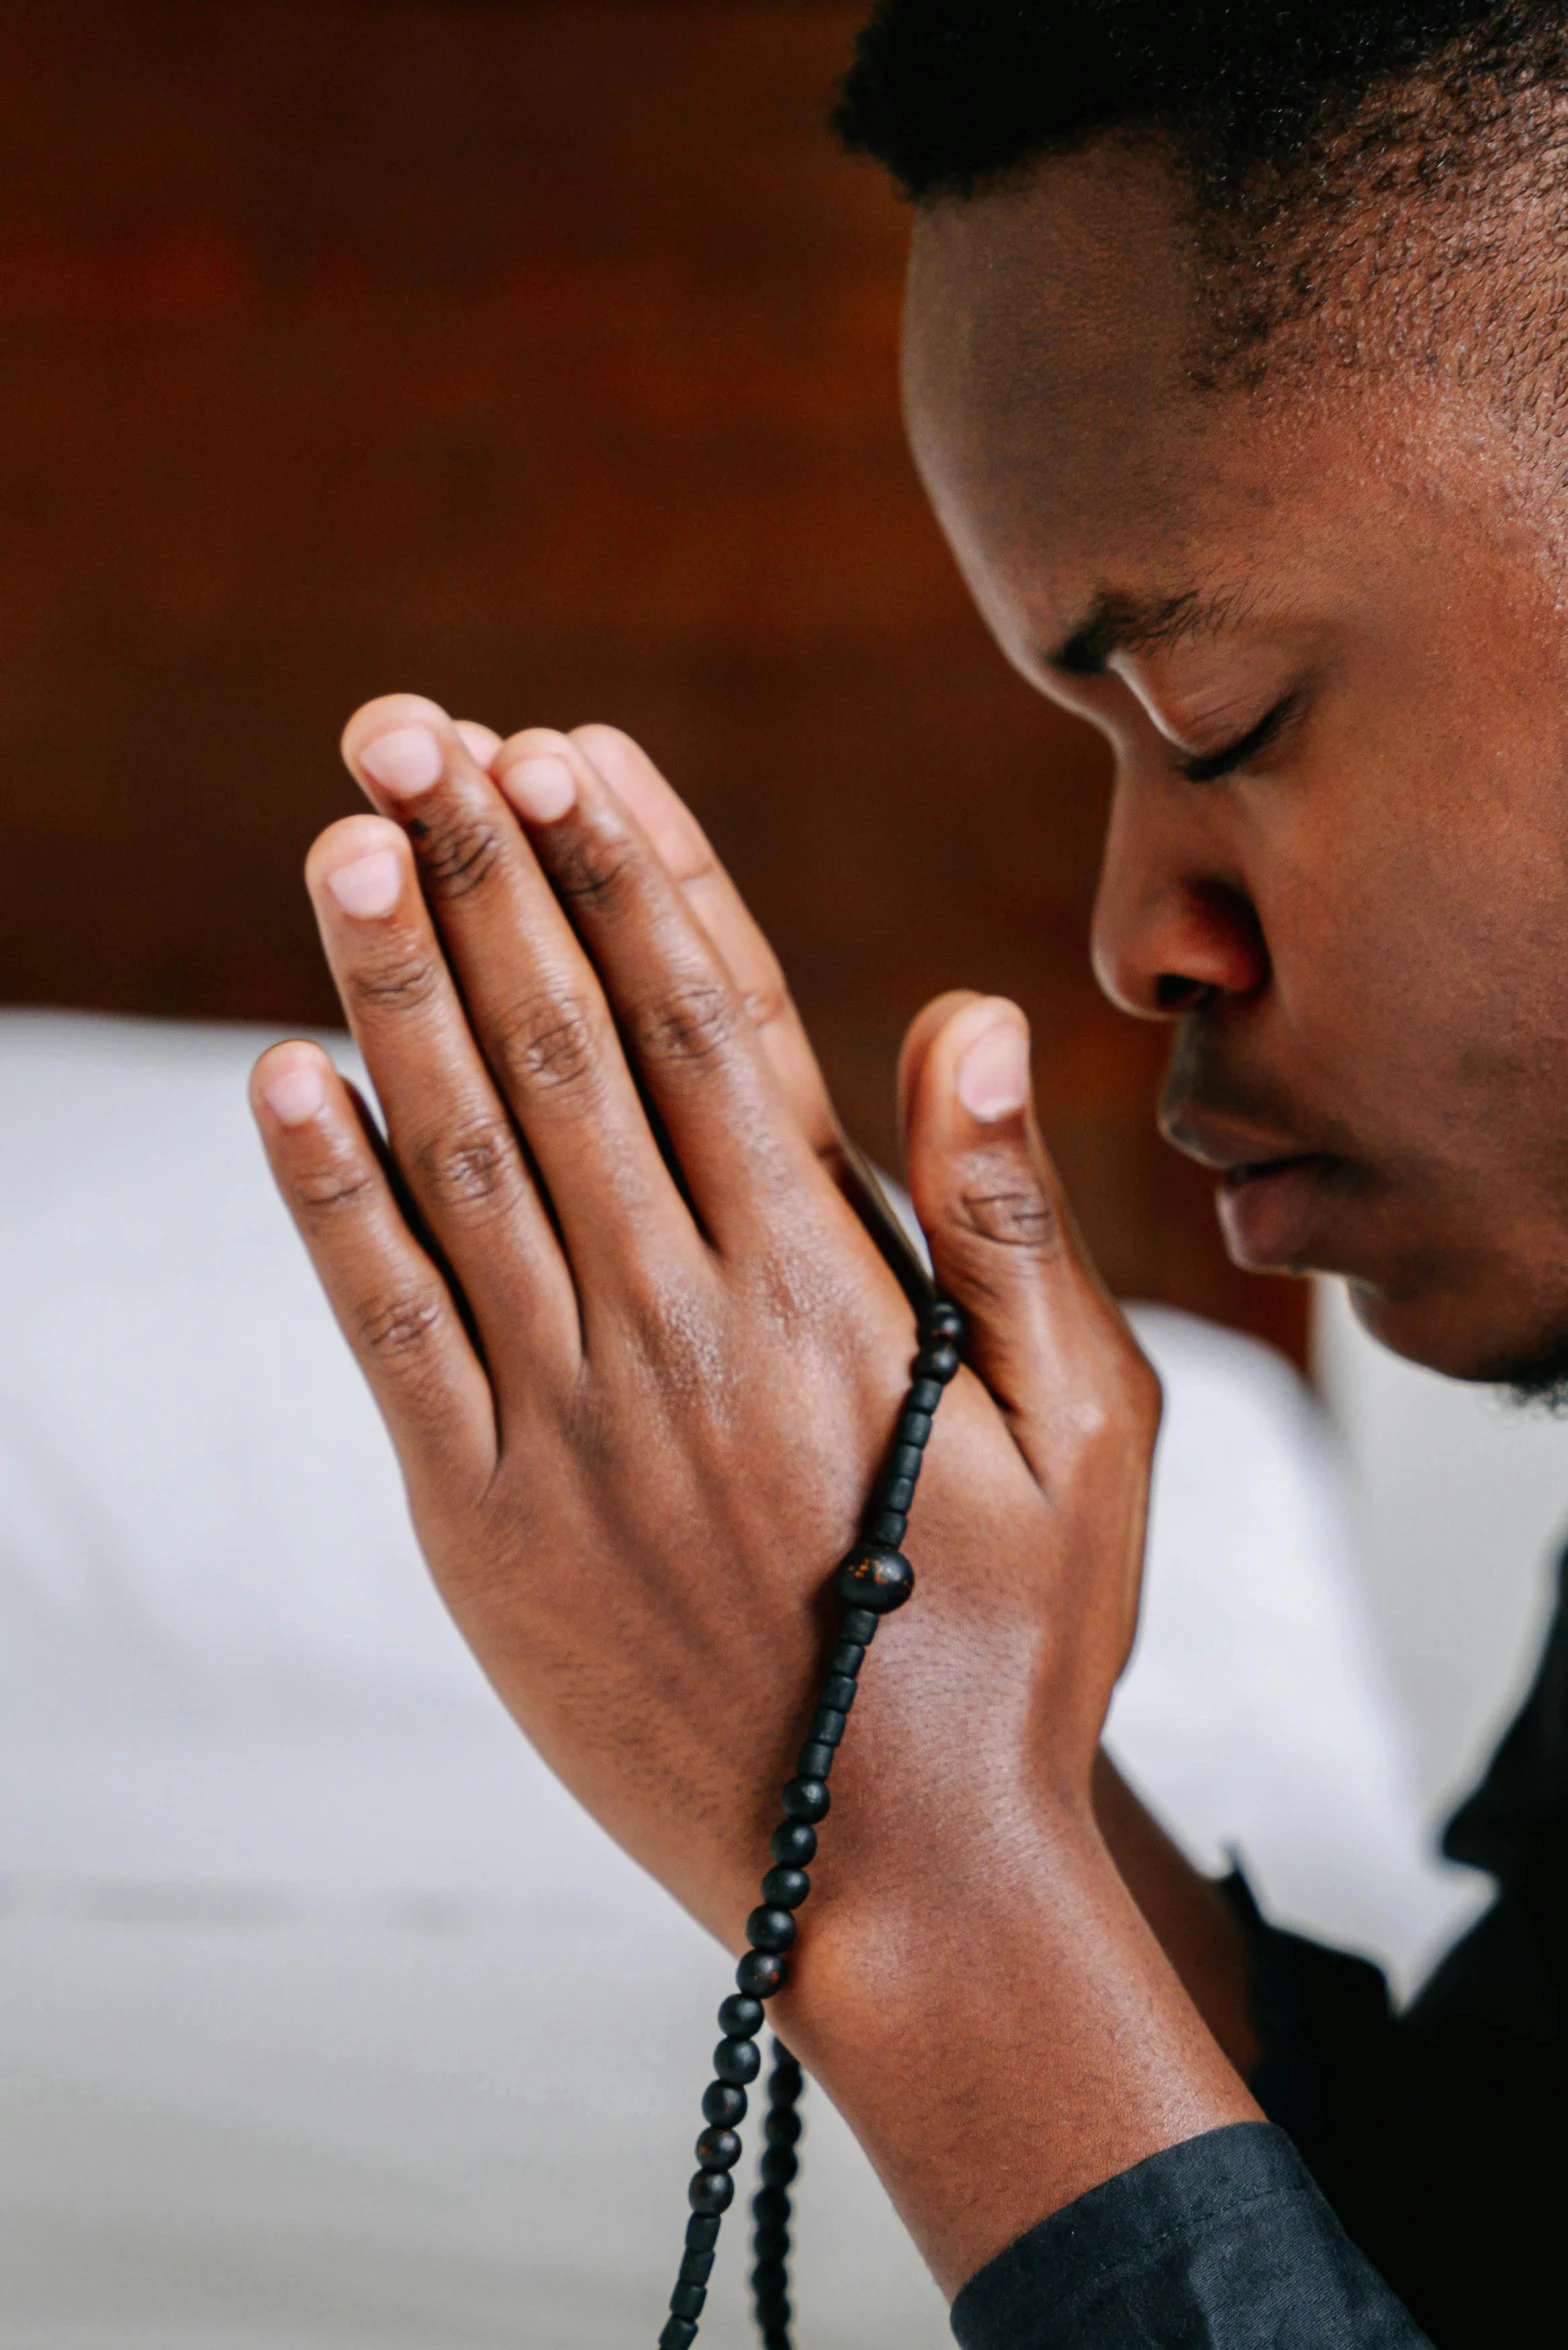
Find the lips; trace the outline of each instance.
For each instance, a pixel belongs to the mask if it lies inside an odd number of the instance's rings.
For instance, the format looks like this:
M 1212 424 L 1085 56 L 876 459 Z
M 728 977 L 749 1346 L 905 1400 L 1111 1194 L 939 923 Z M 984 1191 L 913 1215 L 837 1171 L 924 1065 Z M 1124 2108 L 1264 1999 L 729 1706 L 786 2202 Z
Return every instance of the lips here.
M 1160 1123 L 1167 1137 L 1180 1151 L 1218 1173 L 1217 1209 L 1229 1252 L 1237 1263 L 1252 1270 L 1297 1270 L 1322 1261 L 1330 1179 L 1343 1163 L 1331 1153 L 1301 1148 L 1301 1138 L 1201 1106 L 1191 1097 L 1167 1103 Z
M 1300 1153 L 1268 1161 L 1242 1162 L 1223 1171 L 1216 1204 L 1230 1254 L 1237 1263 L 1252 1270 L 1301 1269 L 1324 1260 L 1321 1244 L 1313 1246 L 1323 1227 L 1326 1189 L 1336 1162 L 1322 1153 Z
M 1296 1152 L 1275 1157 L 1235 1163 L 1224 1167 L 1221 1173 L 1221 1189 L 1227 1191 L 1238 1189 L 1247 1184 L 1279 1174 L 1290 1169 L 1323 1163 L 1324 1153 Z

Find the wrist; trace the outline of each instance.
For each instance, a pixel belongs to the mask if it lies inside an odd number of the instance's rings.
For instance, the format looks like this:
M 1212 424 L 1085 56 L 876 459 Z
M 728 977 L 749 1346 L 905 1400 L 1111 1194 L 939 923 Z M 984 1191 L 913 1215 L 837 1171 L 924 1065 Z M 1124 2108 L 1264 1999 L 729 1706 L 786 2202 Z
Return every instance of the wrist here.
M 841 1864 L 822 1870 L 776 2019 L 783 2037 L 822 2043 L 824 2054 L 852 2064 L 854 2051 L 927 2032 L 956 1996 L 955 2026 L 942 2034 L 949 2051 L 957 2045 L 956 2020 L 989 1999 L 1024 1951 L 1031 1953 L 1025 1979 L 1072 1941 L 1085 1907 L 1117 1896 L 1120 1880 L 1091 1812 L 1023 1805 L 979 1819 L 952 1817 L 945 1831 L 881 1850 L 842 1854 Z
M 923 1860 L 880 1869 L 864 1884 L 835 1883 L 807 1931 L 775 2024 L 860 2137 L 938 2278 L 950 2292 L 1040 2218 L 1164 2146 L 1229 2121 L 1255 2117 L 1256 2108 L 1201 2023 L 1127 1893 L 1086 1805 L 1026 1809 L 926 1844 Z

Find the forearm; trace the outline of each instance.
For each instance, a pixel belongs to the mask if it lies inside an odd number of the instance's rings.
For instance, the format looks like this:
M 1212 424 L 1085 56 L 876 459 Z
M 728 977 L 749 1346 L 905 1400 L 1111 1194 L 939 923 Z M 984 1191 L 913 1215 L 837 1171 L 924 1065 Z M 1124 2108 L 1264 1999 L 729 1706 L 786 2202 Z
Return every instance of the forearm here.
M 1126 1887 L 1215 2040 L 1238 2073 L 1250 2080 L 1262 2051 L 1252 2010 L 1248 1945 L 1240 1922 L 1216 1883 L 1196 1869 L 1132 1791 L 1102 1748 L 1094 1764 L 1093 1799 L 1097 1826 Z
M 1032 1820 L 1006 1833 L 993 1818 L 953 1834 L 932 1866 L 879 1882 L 865 1898 L 847 1889 L 823 1908 L 803 1946 L 796 1984 L 779 2009 L 778 2024 L 856 2131 L 941 2285 L 950 2293 L 1038 2220 L 1165 2146 L 1231 2122 L 1258 2118 L 1255 2104 L 1211 2036 L 1122 1881 L 1093 1825 Z

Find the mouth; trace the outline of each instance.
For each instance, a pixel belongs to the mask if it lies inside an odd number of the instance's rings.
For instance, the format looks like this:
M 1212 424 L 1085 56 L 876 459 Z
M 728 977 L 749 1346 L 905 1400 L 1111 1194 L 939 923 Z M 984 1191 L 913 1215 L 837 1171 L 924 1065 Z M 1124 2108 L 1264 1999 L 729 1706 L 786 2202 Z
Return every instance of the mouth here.
M 1313 1235 L 1321 1225 L 1325 1194 L 1338 1165 L 1328 1154 L 1311 1152 L 1232 1164 L 1223 1170 L 1217 1189 L 1217 1210 L 1230 1254 L 1237 1263 L 1251 1270 L 1302 1270 L 1314 1261 Z
M 1232 1086 L 1228 1100 L 1216 1093 L 1170 1087 L 1159 1121 L 1165 1139 L 1216 1176 L 1216 1211 L 1229 1255 L 1243 1269 L 1262 1272 L 1343 1271 L 1357 1199 L 1364 1193 L 1364 1168 L 1337 1150 L 1307 1147 L 1306 1118 L 1258 1115 L 1262 1102 L 1244 1105 Z M 1275 1111 L 1285 1107 L 1276 1091 Z

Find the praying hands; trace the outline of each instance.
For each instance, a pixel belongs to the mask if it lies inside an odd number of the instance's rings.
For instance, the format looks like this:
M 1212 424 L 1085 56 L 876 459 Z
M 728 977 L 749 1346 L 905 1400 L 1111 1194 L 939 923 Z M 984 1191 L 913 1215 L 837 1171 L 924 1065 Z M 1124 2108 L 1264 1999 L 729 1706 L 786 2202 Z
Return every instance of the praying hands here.
M 277 1179 L 396 1443 L 425 1557 L 458 1624 L 520 1726 L 609 1831 L 725 1943 L 737 1949 L 824 1645 L 823 1582 L 855 1532 L 898 1406 L 914 1344 L 911 1308 L 846 1195 L 850 1166 L 821 1076 L 770 951 L 688 813 L 636 746 L 606 727 L 499 738 L 408 695 L 364 708 L 346 730 L 345 758 L 378 812 L 338 822 L 312 848 L 307 878 L 334 977 L 386 1120 L 386 1141 L 316 1045 L 283 1043 L 257 1065 L 253 1100 Z M 920 1588 L 867 1663 L 779 2026 L 847 2115 L 949 2290 L 1043 2214 L 1170 2142 L 1256 2111 L 1169 1962 L 1110 1852 L 1097 1740 L 1134 1629 L 1158 1387 L 1083 1255 L 1029 1110 L 1026 1027 L 1012 1005 L 962 994 L 934 1002 L 911 1029 L 900 1074 L 910 1188 L 941 1285 L 968 1317 L 967 1359 L 937 1419 L 908 1541 Z

